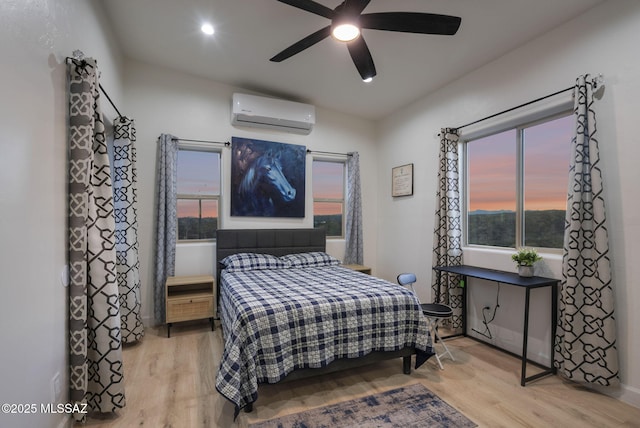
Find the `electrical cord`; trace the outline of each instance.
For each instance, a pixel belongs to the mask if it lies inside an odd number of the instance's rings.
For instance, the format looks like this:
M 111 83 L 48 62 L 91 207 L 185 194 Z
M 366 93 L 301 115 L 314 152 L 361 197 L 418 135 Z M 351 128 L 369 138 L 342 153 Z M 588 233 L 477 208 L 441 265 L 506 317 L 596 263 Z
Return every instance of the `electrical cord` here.
M 496 303 L 494 307 L 493 312 L 491 315 L 491 319 L 487 320 L 487 314 L 491 309 L 489 306 L 485 306 L 482 310 L 483 316 L 483 323 L 485 327 L 484 331 L 480 331 L 474 328 L 471 330 L 489 339 L 493 339 L 489 325 L 495 318 L 497 310 L 499 306 L 500 283 L 498 281 L 498 287 L 496 295 Z

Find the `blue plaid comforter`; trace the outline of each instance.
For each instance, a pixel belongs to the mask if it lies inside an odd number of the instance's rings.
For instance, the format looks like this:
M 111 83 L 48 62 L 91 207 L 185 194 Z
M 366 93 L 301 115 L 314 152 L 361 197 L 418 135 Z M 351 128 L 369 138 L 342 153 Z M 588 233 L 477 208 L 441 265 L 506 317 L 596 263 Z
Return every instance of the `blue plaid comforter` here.
M 426 322 L 416 298 L 409 290 L 378 278 L 338 266 L 296 269 L 257 270 L 242 272 L 221 272 L 220 313 L 225 341 L 224 351 L 216 380 L 216 389 L 236 406 L 236 415 L 240 409 L 257 400 L 258 383 L 276 383 L 296 368 L 316 368 L 325 366 L 336 359 L 361 357 L 373 351 L 394 351 L 409 346 L 414 347 L 423 361 L 433 354 Z

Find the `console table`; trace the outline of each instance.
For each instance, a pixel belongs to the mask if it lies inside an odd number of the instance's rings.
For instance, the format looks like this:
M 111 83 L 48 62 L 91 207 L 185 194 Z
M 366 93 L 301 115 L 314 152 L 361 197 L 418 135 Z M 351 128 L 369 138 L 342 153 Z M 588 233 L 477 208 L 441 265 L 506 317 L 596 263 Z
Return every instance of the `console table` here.
M 557 319 L 557 286 L 560 280 L 535 276 L 531 277 L 522 277 L 515 273 L 489 269 L 475 266 L 462 265 L 458 266 L 439 266 L 432 268 L 436 271 L 439 290 L 442 273 L 456 274 L 461 276 L 464 286 L 464 292 L 462 298 L 462 311 L 463 335 L 467 337 L 467 310 L 468 288 L 467 278 L 470 277 L 525 288 L 525 305 L 523 335 L 523 344 L 521 358 L 522 363 L 521 374 L 521 386 L 525 386 L 526 382 L 531 381 L 550 374 L 555 374 L 557 369 L 553 366 L 554 358 L 554 342 Z M 550 366 L 548 367 L 527 359 L 530 293 L 533 288 L 551 287 L 551 335 Z M 543 371 L 529 377 L 526 376 L 527 361 L 543 369 Z M 437 303 L 440 296 L 436 296 Z

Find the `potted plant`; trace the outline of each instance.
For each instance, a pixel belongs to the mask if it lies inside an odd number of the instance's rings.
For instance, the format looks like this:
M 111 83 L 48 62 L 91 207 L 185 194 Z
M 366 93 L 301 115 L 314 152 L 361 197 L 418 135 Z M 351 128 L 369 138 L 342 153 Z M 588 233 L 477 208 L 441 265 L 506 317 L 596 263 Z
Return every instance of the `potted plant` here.
M 512 255 L 512 259 L 518 266 L 518 275 L 525 277 L 529 277 L 533 276 L 533 266 L 535 262 L 541 260 L 542 258 L 535 249 L 531 248 L 523 248 L 518 249 L 516 253 Z

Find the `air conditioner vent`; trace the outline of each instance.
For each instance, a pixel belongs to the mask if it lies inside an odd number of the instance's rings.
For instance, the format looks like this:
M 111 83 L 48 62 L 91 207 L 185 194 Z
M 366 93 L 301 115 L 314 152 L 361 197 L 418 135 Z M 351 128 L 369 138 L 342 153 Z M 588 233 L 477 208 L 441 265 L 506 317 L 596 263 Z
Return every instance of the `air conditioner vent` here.
M 304 134 L 309 134 L 315 123 L 315 107 L 312 105 L 278 99 L 237 93 L 233 95 L 232 104 L 232 125 L 264 128 L 280 130 L 293 133 Z

